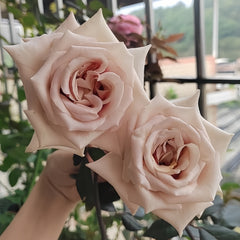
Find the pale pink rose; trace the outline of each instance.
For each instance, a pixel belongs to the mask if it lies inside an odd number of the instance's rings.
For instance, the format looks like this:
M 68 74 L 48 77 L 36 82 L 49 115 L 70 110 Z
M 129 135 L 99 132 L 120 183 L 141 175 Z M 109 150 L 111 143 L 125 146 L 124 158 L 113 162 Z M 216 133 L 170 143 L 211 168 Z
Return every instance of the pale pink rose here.
M 135 52 L 127 49 L 124 44 L 119 42 L 108 27 L 100 11 L 83 25 L 79 26 L 72 13 L 55 32 L 35 38 L 26 39 L 24 43 L 6 48 L 16 62 L 25 89 L 28 105 L 27 115 L 35 131 L 33 138 L 27 150 L 32 151 L 44 148 L 56 148 L 70 151 L 82 155 L 84 147 L 101 134 L 108 131 L 112 131 L 118 127 L 127 109 L 133 101 L 133 88 L 136 89 L 135 85 L 140 85 L 143 78 L 144 61 L 147 49 L 140 49 Z M 137 91 L 144 91 L 142 86 Z
M 143 30 L 143 26 L 139 18 L 133 15 L 120 15 L 112 17 L 109 21 L 108 24 L 112 31 L 120 34 L 127 35 L 132 33 L 136 33 L 140 35 L 142 34 Z
M 124 146 L 123 154 L 118 154 L 111 152 L 98 161 L 88 164 L 90 168 L 112 184 L 133 214 L 139 206 L 143 207 L 146 212 L 152 212 L 169 223 L 174 226 L 181 236 L 185 227 L 195 216 L 199 216 L 205 208 L 211 205 L 214 198 L 219 188 L 219 184 L 222 178 L 220 169 L 221 161 L 232 135 L 226 133 L 212 125 L 201 117 L 198 108 L 198 93 L 192 97 L 187 99 L 177 101 L 173 104 L 160 96 L 157 96 L 139 112 L 135 119 L 133 115 L 128 125 L 129 129 L 125 136 L 120 136 L 120 141 Z

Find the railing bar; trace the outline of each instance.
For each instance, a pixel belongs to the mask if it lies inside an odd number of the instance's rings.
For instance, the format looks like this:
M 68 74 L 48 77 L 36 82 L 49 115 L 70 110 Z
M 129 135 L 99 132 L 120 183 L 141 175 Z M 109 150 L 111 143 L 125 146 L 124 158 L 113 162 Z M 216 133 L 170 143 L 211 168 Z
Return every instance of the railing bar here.
M 6 71 L 7 71 L 5 63 L 4 57 L 3 42 L 2 41 L 4 40 L 0 39 L 0 46 L 1 58 L 3 70 L 3 75 L 4 83 L 5 93 L 8 94 L 9 90 L 8 92 L 7 76 Z M 1 6 L 0 9 L 0 35 L 2 35 L 1 29 L 2 23 L 2 17 Z
M 205 77 L 205 38 L 204 17 L 204 1 L 202 0 L 194 0 L 194 21 L 195 41 L 195 49 L 196 61 L 197 79 L 201 79 Z M 198 89 L 200 89 L 199 108 L 201 113 L 205 118 L 206 116 L 206 96 L 205 85 L 201 82 L 197 82 L 198 85 Z

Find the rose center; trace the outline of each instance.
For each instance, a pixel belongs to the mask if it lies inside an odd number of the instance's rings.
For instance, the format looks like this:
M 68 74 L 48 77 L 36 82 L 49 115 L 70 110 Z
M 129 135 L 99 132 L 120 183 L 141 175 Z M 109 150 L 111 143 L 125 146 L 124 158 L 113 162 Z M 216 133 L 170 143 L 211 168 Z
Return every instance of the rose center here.
M 177 149 L 174 139 L 169 139 L 162 144 L 157 146 L 153 154 L 154 159 L 158 165 L 162 165 L 171 167 L 172 168 L 176 167 L 177 163 L 176 155 L 177 151 Z
M 82 104 L 89 107 L 94 107 L 93 100 L 93 98 L 89 96 L 94 96 L 102 100 L 103 105 L 106 104 L 106 100 L 110 95 L 110 89 L 106 84 L 102 83 L 104 81 L 99 81 L 99 75 L 105 73 L 106 69 L 99 70 L 101 67 L 101 63 L 97 62 L 90 62 L 84 64 L 77 69 L 71 76 L 69 80 L 69 93 L 64 92 L 61 88 L 61 93 L 65 95 L 68 99 L 74 103 L 78 104 Z

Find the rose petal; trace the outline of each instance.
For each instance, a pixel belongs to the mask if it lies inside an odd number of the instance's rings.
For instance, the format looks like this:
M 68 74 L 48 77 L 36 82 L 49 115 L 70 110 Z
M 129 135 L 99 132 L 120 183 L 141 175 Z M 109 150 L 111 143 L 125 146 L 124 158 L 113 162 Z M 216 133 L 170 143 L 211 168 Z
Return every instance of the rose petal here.
M 128 200 L 127 193 L 131 188 L 131 186 L 122 180 L 121 172 L 122 166 L 122 160 L 119 155 L 118 155 L 114 153 L 111 153 L 107 154 L 102 158 L 94 162 L 87 164 L 88 167 L 102 177 L 112 185 L 118 193 L 121 198 L 125 203 L 128 207 L 132 213 L 135 213 L 139 207 L 139 205 L 131 202 Z
M 205 127 L 209 137 L 214 149 L 219 153 L 221 163 L 223 166 L 224 161 L 224 157 L 226 153 L 227 149 L 232 138 L 233 134 L 228 133 L 218 128 L 209 122 L 202 118 L 202 119 L 204 126 Z M 221 139 L 221 141 L 218 140 Z
M 146 63 L 146 56 L 151 46 L 152 45 L 149 45 L 147 46 L 136 48 L 129 49 L 129 51 L 134 57 L 134 65 L 136 72 L 138 75 L 141 85 L 144 86 L 144 67 Z
M 72 31 L 76 29 L 80 26 L 78 22 L 77 22 L 73 13 L 74 12 L 70 12 L 69 16 L 65 19 L 65 21 L 54 31 L 57 32 L 63 32 L 68 31 L 66 30 Z
M 25 112 L 35 131 L 34 139 L 30 143 L 26 151 L 35 151 L 39 149 L 49 148 L 53 148 L 60 149 L 67 151 L 71 151 L 79 155 L 83 155 L 84 147 L 95 138 L 96 138 L 103 133 L 101 131 L 83 132 L 80 131 L 74 132 L 69 131 L 69 130 L 50 123 L 47 121 L 46 116 L 41 113 L 39 113 L 29 110 L 25 111 Z M 35 140 L 37 135 L 38 141 Z
M 182 206 L 182 209 L 178 210 L 179 211 L 173 210 L 161 210 L 163 209 L 155 210 L 153 213 L 163 219 L 170 223 L 178 232 L 180 236 L 183 234 L 183 231 L 187 224 L 192 220 L 193 216 L 199 215 L 203 210 L 212 205 L 211 203 L 207 202 L 200 203 L 198 202 L 196 203 L 189 204 L 191 203 L 189 203 Z
M 103 18 L 102 11 L 100 8 L 97 13 L 86 22 L 83 24 L 77 29 L 74 32 L 80 35 L 91 37 L 92 37 L 98 40 L 96 41 L 103 42 L 119 42 L 106 23 L 105 19 Z M 97 26 L 97 28 L 93 28 L 89 26 Z

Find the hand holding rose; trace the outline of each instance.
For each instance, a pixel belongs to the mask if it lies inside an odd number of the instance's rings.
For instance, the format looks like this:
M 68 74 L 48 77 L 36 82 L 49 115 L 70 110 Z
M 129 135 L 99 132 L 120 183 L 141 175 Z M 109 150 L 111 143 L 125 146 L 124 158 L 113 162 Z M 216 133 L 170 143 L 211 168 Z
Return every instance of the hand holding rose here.
M 69 176 L 79 170 L 78 167 L 74 167 L 72 163 L 72 153 L 58 150 L 48 156 L 47 163 L 39 179 L 22 207 L 8 227 L 0 237 L 1 240 L 11 240 L 15 239 L 20 240 L 54 240 L 58 239 L 67 218 L 70 212 L 80 200 L 75 184 L 75 180 Z

